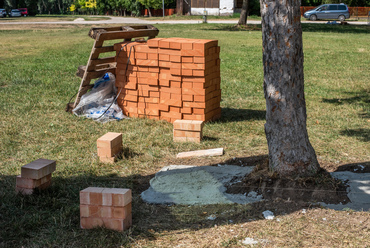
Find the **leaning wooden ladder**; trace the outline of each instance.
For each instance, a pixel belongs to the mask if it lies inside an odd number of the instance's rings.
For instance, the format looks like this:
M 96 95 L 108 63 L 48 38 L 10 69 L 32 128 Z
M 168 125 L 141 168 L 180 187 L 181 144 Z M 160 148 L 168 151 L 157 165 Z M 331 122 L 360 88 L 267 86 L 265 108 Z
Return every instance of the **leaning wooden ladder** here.
M 130 41 L 134 38 L 139 38 L 148 37 L 148 39 L 154 38 L 158 35 L 159 31 L 158 29 L 151 25 L 141 25 L 139 26 L 124 26 L 104 28 L 91 28 L 88 35 L 95 40 L 86 66 L 79 66 L 76 75 L 82 78 L 80 86 L 74 103 L 69 103 L 65 111 L 69 112 L 77 106 L 82 96 L 90 89 L 94 86 L 94 84 L 90 84 L 91 80 L 102 77 L 105 73 L 110 72 L 115 74 L 116 70 L 116 56 L 99 58 L 100 54 L 114 51 L 114 45 L 103 46 L 104 41 L 119 40 Z

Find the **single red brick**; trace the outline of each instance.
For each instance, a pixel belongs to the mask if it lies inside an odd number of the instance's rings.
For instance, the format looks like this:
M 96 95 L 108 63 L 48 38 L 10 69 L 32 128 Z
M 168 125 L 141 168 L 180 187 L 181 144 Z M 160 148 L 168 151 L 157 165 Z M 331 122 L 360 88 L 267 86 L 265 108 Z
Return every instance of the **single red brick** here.
M 153 53 L 148 53 L 148 59 L 151 60 L 158 60 L 158 54 L 156 53 L 157 54 Z
M 132 211 L 132 203 L 130 203 L 123 207 L 113 207 L 112 210 L 112 218 L 122 219 L 126 219 L 127 218 L 131 215 Z
M 181 55 L 181 50 L 168 49 L 164 48 L 159 48 L 158 51 L 159 54 L 163 54 L 174 55 Z
M 191 69 L 181 69 L 181 75 L 186 76 L 192 76 L 193 74 L 193 70 Z
M 182 61 L 181 56 L 179 55 L 170 55 L 170 61 L 172 62 L 181 63 Z
M 158 48 L 159 46 L 159 41 L 163 39 L 164 38 L 151 38 L 153 39 L 148 39 L 147 42 L 148 47 L 153 48 Z
M 170 61 L 170 55 L 166 54 L 159 54 L 159 61 Z
M 162 112 L 161 110 L 160 115 L 160 116 L 167 117 L 167 118 L 182 119 L 182 113 L 172 112 Z
M 158 105 L 158 109 L 161 111 L 163 111 L 168 112 L 169 110 L 169 105 L 164 103 L 159 103 Z M 163 112 L 159 112 L 161 113 Z
M 192 108 L 181 108 L 181 113 L 190 114 L 192 114 Z
M 48 174 L 50 175 L 46 175 L 46 176 L 39 179 L 22 178 L 19 174 L 16 179 L 16 186 L 22 188 L 30 188 L 28 189 L 36 188 L 47 182 L 51 180 L 52 176 L 52 174 Z
M 101 218 L 87 217 L 81 217 L 80 220 L 80 227 L 83 229 L 91 229 L 100 227 L 104 226 L 104 223 L 102 219 Z
M 169 111 L 172 112 L 181 113 L 181 108 L 179 107 L 170 106 L 170 107 Z
M 150 67 L 148 66 L 138 66 L 137 69 L 138 67 L 137 71 L 140 72 L 148 72 Z
M 88 205 L 101 205 L 101 194 L 103 190 L 103 188 L 97 187 L 89 187 L 81 191 L 80 192 L 80 204 Z M 100 204 L 95 204 L 98 203 L 99 203 L 100 201 Z M 100 194 L 100 198 L 99 196 Z
M 103 163 L 113 163 L 115 162 L 117 158 L 115 157 L 99 157 L 99 161 Z M 128 115 L 131 113 L 125 113 L 124 114 Z
M 192 39 L 182 39 L 181 42 L 181 49 L 188 50 L 193 50 L 193 43 L 197 41 L 198 40 Z
M 169 87 L 170 85 L 170 81 L 165 79 L 159 79 L 159 85 L 161 86 L 165 86 Z
M 158 43 L 159 47 L 160 48 L 170 48 L 170 41 L 169 43 L 168 39 L 164 38 L 164 39 L 159 40 L 159 45 Z
M 90 217 L 89 206 L 90 205 L 86 205 L 80 204 L 80 217 Z
M 147 60 L 137 59 L 136 62 L 137 65 L 142 66 L 158 66 L 158 60 Z
M 179 81 L 175 81 L 171 80 L 170 83 L 170 87 L 175 88 L 181 88 L 181 82 Z
M 181 75 L 181 68 L 177 69 L 178 68 L 170 68 L 171 74 L 174 75 Z
M 39 179 L 48 175 L 55 171 L 56 167 L 56 161 L 52 160 L 44 159 L 37 159 L 39 160 L 32 161 L 32 162 L 21 167 L 21 178 Z
M 181 62 L 184 63 L 193 63 L 193 56 L 185 56 L 181 57 Z
M 165 104 L 169 106 L 183 107 L 181 106 L 183 105 L 181 99 L 170 99 L 164 100 L 160 99 L 160 104 Z M 173 118 L 175 117 L 171 117 L 169 118 Z M 177 118 L 180 119 L 182 118 Z
M 139 53 L 135 53 L 135 58 L 138 59 L 148 59 L 148 57 L 147 53 L 143 53 L 137 52 Z
M 104 188 L 103 193 L 106 194 L 111 194 L 112 198 L 112 206 L 125 206 L 130 203 L 131 203 L 132 197 L 131 191 L 130 189 L 118 188 Z

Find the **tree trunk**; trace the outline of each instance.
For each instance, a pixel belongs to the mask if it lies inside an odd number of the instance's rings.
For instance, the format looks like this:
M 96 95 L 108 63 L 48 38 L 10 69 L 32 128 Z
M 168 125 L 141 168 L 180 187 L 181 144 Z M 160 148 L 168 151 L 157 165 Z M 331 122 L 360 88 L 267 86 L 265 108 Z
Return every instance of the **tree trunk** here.
M 247 23 L 248 10 L 249 0 L 243 0 L 242 8 L 240 16 L 238 23 L 238 25 L 246 25 Z
M 309 141 L 306 126 L 306 109 L 304 91 L 303 58 L 302 39 L 302 32 L 300 20 L 300 0 L 283 0 L 277 1 L 261 0 L 262 34 L 263 41 L 264 91 L 266 102 L 266 118 L 265 131 L 268 145 L 269 155 L 269 168 L 283 176 L 307 176 L 315 174 L 318 171 L 319 167 L 315 152 Z
M 152 15 L 149 7 L 147 8 L 149 17 L 152 17 Z

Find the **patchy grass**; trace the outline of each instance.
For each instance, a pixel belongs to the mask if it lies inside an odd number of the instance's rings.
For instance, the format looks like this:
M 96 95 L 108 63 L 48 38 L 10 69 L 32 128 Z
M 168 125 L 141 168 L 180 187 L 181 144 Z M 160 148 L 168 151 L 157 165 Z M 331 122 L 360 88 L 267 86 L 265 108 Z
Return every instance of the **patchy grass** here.
M 176 37 L 218 39 L 221 47 L 222 103 L 222 118 L 216 122 L 207 123 L 204 129 L 205 141 L 200 144 L 172 143 L 172 124 L 144 119 L 136 119 L 100 124 L 65 113 L 64 108 L 70 98 L 78 90 L 80 79 L 74 76 L 77 66 L 86 64 L 94 41 L 86 35 L 90 27 L 74 25 L 34 25 L 30 26 L 2 25 L 0 29 L 0 98 L 0 188 L 0 247 L 170 247 L 178 245 L 204 247 L 241 247 L 241 241 L 247 237 L 261 240 L 260 246 L 276 247 L 293 246 L 366 247 L 370 239 L 369 212 L 340 212 L 317 208 L 308 210 L 306 215 L 301 213 L 300 208 L 293 203 L 266 202 L 248 206 L 239 205 L 187 206 L 161 206 L 144 204 L 138 195 L 148 187 L 149 180 L 162 166 L 172 164 L 191 164 L 202 165 L 236 161 L 246 158 L 264 156 L 268 153 L 264 132 L 265 105 L 262 86 L 263 77 L 261 32 L 257 30 L 238 31 L 227 25 L 200 24 L 196 25 L 158 25 L 160 37 Z M 305 80 L 309 136 L 323 167 L 333 171 L 342 165 L 370 161 L 369 129 L 370 121 L 369 79 L 370 45 L 368 41 L 369 27 L 336 26 L 308 24 L 303 26 L 303 36 L 305 59 Z M 133 212 L 134 226 L 124 234 L 102 229 L 84 230 L 79 229 L 79 191 L 89 186 L 114 187 L 127 187 L 133 190 Z M 57 170 L 53 175 L 53 183 L 49 189 L 32 196 L 15 196 L 15 177 L 20 174 L 20 166 L 42 157 L 57 160 Z M 98 163 L 96 151 L 96 139 L 109 131 L 122 132 L 126 158 L 112 165 Z M 178 151 L 224 147 L 226 152 L 223 157 L 186 160 L 175 159 Z M 268 221 L 263 219 L 261 214 L 264 209 L 273 210 L 279 220 Z M 218 217 L 213 221 L 206 219 L 211 215 Z

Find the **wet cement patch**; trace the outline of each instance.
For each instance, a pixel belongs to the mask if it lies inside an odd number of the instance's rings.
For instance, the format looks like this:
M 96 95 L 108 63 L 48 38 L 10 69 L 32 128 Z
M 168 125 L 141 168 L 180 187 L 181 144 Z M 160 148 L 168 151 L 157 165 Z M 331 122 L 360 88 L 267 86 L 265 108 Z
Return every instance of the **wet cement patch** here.
M 209 166 L 170 165 L 163 168 L 151 179 L 149 188 L 141 194 L 142 199 L 146 202 L 154 204 L 170 204 L 193 205 L 224 204 L 236 203 L 241 204 L 247 204 L 257 202 L 263 200 L 262 196 L 252 191 L 248 195 L 240 194 L 229 194 L 225 192 L 229 185 L 239 182 L 248 174 L 252 172 L 254 166 L 248 166 L 244 167 L 231 165 Z M 351 209 L 357 211 L 370 211 L 370 173 L 355 173 L 346 171 L 342 172 L 333 172 L 332 175 L 348 184 L 347 195 L 351 202 L 344 204 L 331 204 L 319 203 L 328 208 L 338 210 L 346 210 Z
M 337 178 L 347 183 L 349 187 L 347 189 L 347 196 L 351 202 L 344 204 L 326 204 L 322 203 L 320 204 L 330 209 L 341 210 L 346 210 L 350 209 L 358 211 L 370 211 L 370 173 L 355 173 L 347 171 L 342 171 L 340 172 L 332 172 L 331 175 L 336 178 Z
M 254 167 L 243 167 L 231 165 L 213 166 L 206 166 L 170 165 L 160 170 L 150 182 L 150 188 L 141 194 L 142 198 L 145 202 L 159 204 L 172 204 L 195 205 L 222 204 L 228 204 L 232 203 L 247 204 L 262 200 L 262 196 L 253 193 L 248 195 L 236 194 L 230 194 L 226 193 L 227 186 L 231 183 L 237 182 L 252 171 Z

